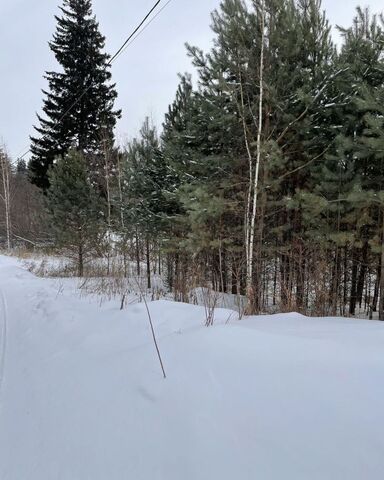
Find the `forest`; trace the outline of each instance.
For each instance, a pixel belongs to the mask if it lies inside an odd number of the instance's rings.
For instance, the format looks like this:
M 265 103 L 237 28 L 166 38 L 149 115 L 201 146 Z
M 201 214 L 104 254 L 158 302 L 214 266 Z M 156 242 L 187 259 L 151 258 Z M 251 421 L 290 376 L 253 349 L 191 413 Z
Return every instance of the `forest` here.
M 118 146 L 113 131 L 121 112 L 113 107 L 118 93 L 111 76 L 111 57 L 104 52 L 105 40 L 93 15 L 91 0 L 64 0 L 54 36 L 49 45 L 59 66 L 56 72 L 47 72 L 42 113 L 38 116 L 30 151 L 25 158 L 10 158 L 5 147 L 1 148 L 0 239 L 6 250 L 22 248 L 54 252 L 74 260 L 74 276 L 92 275 L 88 267 L 94 259 L 105 259 L 104 277 L 143 276 L 151 290 L 152 273 L 160 274 L 176 301 L 190 302 L 190 294 L 197 286 L 246 299 L 246 314 L 296 311 L 311 316 L 356 316 L 384 319 L 384 16 L 359 7 L 352 25 L 339 29 L 342 43 L 336 44 L 320 0 L 223 0 L 211 18 L 213 45 L 207 53 L 197 46 L 185 45 L 195 73 L 181 73 L 179 87 L 159 129 L 147 117 L 137 138 Z

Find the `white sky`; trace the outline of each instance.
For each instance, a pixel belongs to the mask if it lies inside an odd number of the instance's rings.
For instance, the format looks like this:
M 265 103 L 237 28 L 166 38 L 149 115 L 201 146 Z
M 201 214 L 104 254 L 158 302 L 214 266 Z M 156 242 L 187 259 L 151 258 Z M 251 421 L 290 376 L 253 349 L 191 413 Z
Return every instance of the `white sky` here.
M 119 96 L 117 106 L 123 109 L 123 116 L 118 126 L 117 137 L 119 142 L 136 135 L 146 115 L 151 115 L 156 124 L 160 125 L 169 103 L 173 100 L 178 81 L 177 73 L 191 70 L 190 62 L 185 53 L 184 43 L 187 42 L 207 50 L 212 37 L 210 29 L 210 12 L 219 6 L 220 0 L 174 0 L 123 55 L 117 60 L 112 69 L 113 79 L 116 83 Z M 29 135 L 33 133 L 33 126 L 36 122 L 36 112 L 41 112 L 42 102 L 41 88 L 46 87 L 42 76 L 44 71 L 56 68 L 54 57 L 47 44 L 55 29 L 54 14 L 58 13 L 59 0 L 0 0 L 0 142 L 5 143 L 11 156 L 15 158 L 29 147 Z M 97 16 L 102 32 L 107 38 L 107 51 L 113 54 L 153 4 L 155 0 L 94 0 L 94 12 Z M 384 11 L 384 0 L 359 1 L 355 0 L 323 0 L 323 4 L 331 23 L 347 26 L 351 23 L 357 5 L 370 6 L 373 13 Z

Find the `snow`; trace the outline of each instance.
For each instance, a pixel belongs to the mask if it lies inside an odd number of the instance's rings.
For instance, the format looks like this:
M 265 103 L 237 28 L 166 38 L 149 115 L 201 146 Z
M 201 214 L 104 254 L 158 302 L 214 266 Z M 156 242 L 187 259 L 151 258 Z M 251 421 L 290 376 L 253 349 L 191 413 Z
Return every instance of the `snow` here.
M 210 480 L 215 479 L 360 480 L 384 478 L 384 448 L 384 326 L 381 322 L 334 318 L 314 319 L 291 313 L 228 322 L 232 311 L 216 310 L 214 327 L 204 328 L 205 312 L 203 307 L 163 301 L 149 303 L 168 378 L 163 380 L 152 341 L 144 304 L 129 305 L 125 311 L 119 311 L 118 301 L 101 304 L 92 297 L 79 298 L 73 289 L 58 289 L 56 280 L 37 278 L 12 258 L 0 257 L 0 291 L 5 303 L 0 306 L 0 360 L 0 420 L 0 480 Z

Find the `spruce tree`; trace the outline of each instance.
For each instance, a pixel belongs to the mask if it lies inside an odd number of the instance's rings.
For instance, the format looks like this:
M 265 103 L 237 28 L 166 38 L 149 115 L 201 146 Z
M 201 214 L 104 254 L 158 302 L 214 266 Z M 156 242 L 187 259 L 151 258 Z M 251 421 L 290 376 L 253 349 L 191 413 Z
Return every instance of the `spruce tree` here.
M 86 161 L 83 154 L 75 150 L 71 150 L 63 157 L 58 159 L 54 167 L 49 170 L 49 176 L 50 188 L 48 189 L 46 201 L 51 218 L 51 223 L 57 247 L 64 248 L 68 255 L 76 260 L 77 264 L 78 276 L 83 276 L 85 263 L 88 254 L 100 245 L 104 216 L 105 206 L 103 201 L 97 193 L 91 183 L 88 175 Z
M 105 39 L 99 31 L 99 26 L 92 12 L 91 0 L 64 0 L 60 16 L 56 16 L 57 28 L 53 38 L 49 45 L 61 68 L 60 70 L 47 72 L 45 77 L 48 81 L 48 91 L 43 91 L 45 96 L 43 108 L 44 116 L 38 115 L 40 125 L 35 128 L 39 135 L 31 138 L 32 142 L 31 148 L 32 156 L 29 166 L 32 182 L 45 190 L 49 185 L 47 172 L 57 156 L 63 155 L 71 148 L 76 148 L 88 156 L 100 155 L 107 136 L 109 144 L 113 144 L 113 129 L 121 112 L 114 110 L 114 102 L 117 96 L 114 85 L 110 84 L 111 74 L 109 70 L 109 56 L 104 53 Z

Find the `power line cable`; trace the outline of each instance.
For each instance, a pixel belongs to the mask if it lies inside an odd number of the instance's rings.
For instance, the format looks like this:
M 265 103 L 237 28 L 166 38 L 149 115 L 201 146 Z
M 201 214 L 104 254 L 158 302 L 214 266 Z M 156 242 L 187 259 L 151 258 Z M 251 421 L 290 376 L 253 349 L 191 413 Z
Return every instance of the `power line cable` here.
M 129 36 L 118 50 L 112 57 L 109 63 L 110 66 L 123 50 L 125 47 L 129 42 L 134 35 L 139 31 L 142 26 L 161 2 L 161 0 L 158 0 L 155 4 L 140 23 L 135 29 Z
M 127 43 L 125 45 L 121 50 L 118 55 L 115 55 L 114 61 L 128 49 L 130 45 L 132 45 L 137 38 L 145 31 L 172 1 L 173 0 L 168 0 L 164 5 L 142 29 L 138 32 L 136 36 L 135 36 Z

